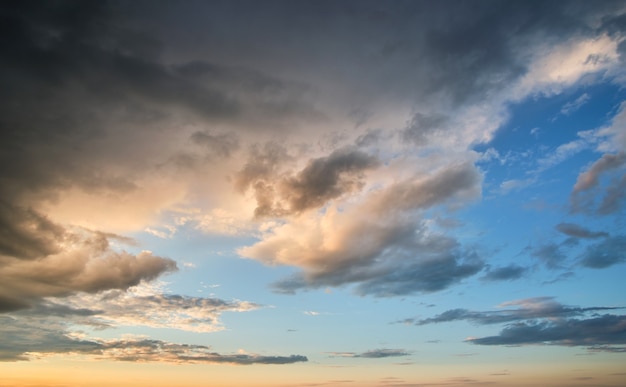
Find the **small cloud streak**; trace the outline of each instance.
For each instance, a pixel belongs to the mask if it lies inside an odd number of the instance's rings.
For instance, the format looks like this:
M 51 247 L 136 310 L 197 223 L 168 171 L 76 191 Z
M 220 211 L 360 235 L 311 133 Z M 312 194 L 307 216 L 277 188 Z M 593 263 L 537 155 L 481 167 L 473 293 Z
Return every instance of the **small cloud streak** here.
M 564 104 L 560 111 L 562 115 L 569 115 L 573 113 L 578 110 L 590 100 L 590 96 L 586 93 L 581 94 L 576 100 Z
M 507 266 L 496 268 L 490 268 L 487 272 L 482 278 L 483 280 L 488 281 L 509 281 L 518 279 L 525 275 L 528 271 L 528 268 L 520 266 L 513 264 Z
M 330 352 L 331 357 L 336 357 L 359 358 L 368 358 L 373 359 L 380 358 L 397 357 L 410 356 L 412 353 L 402 349 L 374 349 L 376 350 L 371 350 L 360 353 L 348 352 Z
M 595 239 L 603 237 L 607 237 L 610 235 L 606 232 L 592 231 L 576 224 L 568 223 L 561 223 L 556 226 L 556 228 L 558 231 L 566 235 L 577 238 L 591 239 Z

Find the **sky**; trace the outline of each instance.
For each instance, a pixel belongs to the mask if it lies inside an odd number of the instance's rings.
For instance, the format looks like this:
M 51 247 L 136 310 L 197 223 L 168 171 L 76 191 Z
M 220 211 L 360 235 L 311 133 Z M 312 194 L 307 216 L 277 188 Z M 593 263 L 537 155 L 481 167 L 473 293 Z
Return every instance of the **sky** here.
M 63 387 L 132 386 L 302 387 L 307 386 L 406 387 L 429 386 L 626 386 L 626 79 L 626 1 L 351 1 L 191 1 L 0 1 L 0 356 L 0 386 Z

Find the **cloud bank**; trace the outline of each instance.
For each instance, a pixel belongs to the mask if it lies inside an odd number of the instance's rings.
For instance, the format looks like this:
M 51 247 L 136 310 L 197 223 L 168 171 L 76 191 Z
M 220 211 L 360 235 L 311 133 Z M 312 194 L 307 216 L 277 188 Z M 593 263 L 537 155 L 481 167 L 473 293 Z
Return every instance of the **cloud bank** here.
M 626 331 L 624 327 L 626 316 L 611 314 L 599 314 L 602 312 L 623 309 L 623 307 L 575 307 L 563 305 L 555 301 L 550 297 L 541 297 L 503 303 L 499 307 L 517 307 L 513 309 L 508 309 L 493 311 L 472 311 L 465 309 L 457 309 L 449 310 L 436 316 L 424 319 L 407 319 L 402 322 L 420 325 L 458 321 L 469 321 L 480 325 L 501 324 L 507 324 L 498 335 L 467 339 L 467 342 L 480 345 L 545 345 L 584 346 L 594 351 L 620 352 L 626 342 Z

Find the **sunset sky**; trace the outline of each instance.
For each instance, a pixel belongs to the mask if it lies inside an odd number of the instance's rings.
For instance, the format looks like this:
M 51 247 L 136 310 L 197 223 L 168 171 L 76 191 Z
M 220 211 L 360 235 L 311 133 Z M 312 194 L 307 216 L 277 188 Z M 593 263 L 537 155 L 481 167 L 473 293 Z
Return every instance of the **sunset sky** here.
M 597 386 L 626 386 L 626 1 L 286 1 L 1 1 L 0 11 L 0 387 L 187 386 L 238 387 Z

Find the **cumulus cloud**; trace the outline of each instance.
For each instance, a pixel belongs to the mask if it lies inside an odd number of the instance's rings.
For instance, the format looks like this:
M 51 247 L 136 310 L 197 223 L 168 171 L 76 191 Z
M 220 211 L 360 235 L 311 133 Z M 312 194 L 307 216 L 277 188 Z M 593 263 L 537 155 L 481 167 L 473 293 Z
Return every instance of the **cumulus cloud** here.
M 240 255 L 271 265 L 291 265 L 300 271 L 274 285 L 279 292 L 290 292 L 328 286 L 351 286 L 361 295 L 392 296 L 444 290 L 477 274 L 486 267 L 484 259 L 453 236 L 432 231 L 428 221 L 433 209 L 453 210 L 481 196 L 482 174 L 471 146 L 489 141 L 507 117 L 508 104 L 535 95 L 557 93 L 588 76 L 611 76 L 618 62 L 620 34 L 609 32 L 606 17 L 620 7 L 611 3 L 570 7 L 539 2 L 436 5 L 414 2 L 398 7 L 385 3 L 335 4 L 331 19 L 326 4 L 249 5 L 245 16 L 236 5 L 201 3 L 182 4 L 181 13 L 206 15 L 201 26 L 211 25 L 212 33 L 189 39 L 165 32 L 175 18 L 162 3 L 134 12 L 132 3 L 97 3 L 65 2 L 41 5 L 26 1 L 0 5 L 6 38 L 0 44 L 4 54 L 0 60 L 0 97 L 8 102 L 0 108 L 0 311 L 67 316 L 98 326 L 139 325 L 205 331 L 219 329 L 219 313 L 254 309 L 258 304 L 156 293 L 140 296 L 132 288 L 177 269 L 174 261 L 146 251 L 134 254 L 111 246 L 122 239 L 101 230 L 146 231 L 158 236 L 172 236 L 175 230 L 159 224 L 168 210 L 198 208 L 192 220 L 200 231 L 234 234 L 243 229 L 259 240 L 238 250 Z M 572 198 L 597 188 L 605 176 L 622 169 L 624 148 L 611 148 L 578 179 Z M 620 239 L 608 239 L 588 248 L 580 262 L 585 267 L 605 267 L 622 261 Z M 621 207 L 625 179 L 612 180 L 597 212 L 614 214 Z M 550 267 L 560 267 L 564 259 L 557 245 L 532 251 Z M 564 144 L 544 164 L 550 167 L 586 147 L 586 142 Z M 488 271 L 484 279 L 505 280 L 520 277 L 525 269 L 513 265 Z M 617 143 L 624 139 L 618 119 L 600 135 Z M 605 236 L 566 225 L 558 230 L 580 238 Z M 505 181 L 503 191 L 531 184 L 533 179 Z M 83 344 L 90 349 L 113 352 L 120 349 L 99 342 Z M 148 352 L 166 343 L 127 343 Z M 564 114 L 582 106 L 585 94 L 564 109 Z M 249 17 L 257 17 L 259 28 L 249 28 Z M 601 257 L 598 249 L 608 249 L 613 255 Z M 264 362 L 244 356 L 241 361 Z M 84 345 L 74 340 L 69 347 Z
M 482 260 L 472 252 L 464 250 L 454 238 L 430 233 L 417 213 L 440 204 L 468 201 L 479 194 L 480 174 L 470 164 L 460 164 L 446 167 L 429 175 L 401 181 L 371 192 L 359 202 L 341 209 L 331 205 L 323 214 L 311 213 L 274 227 L 258 243 L 238 250 L 242 256 L 259 260 L 268 264 L 292 265 L 301 268 L 303 272 L 275 284 L 276 290 L 289 293 L 308 287 L 337 286 L 348 284 L 357 284 L 357 293 L 384 296 L 441 290 L 479 272 L 483 266 Z
M 363 172 L 378 165 L 378 159 L 357 149 L 340 149 L 332 152 L 329 156 L 311 159 L 302 170 L 291 176 L 278 171 L 278 162 L 287 158 L 284 149 L 272 144 L 266 144 L 262 154 L 257 148 L 253 149 L 251 160 L 238 175 L 237 184 L 242 191 L 251 186 L 254 190 L 257 203 L 255 217 L 265 217 L 270 216 L 277 217 L 300 213 L 307 210 L 323 207 L 328 201 L 359 190 L 363 187 Z
M 2 302 L 1 310 L 8 310 L 25 307 L 45 297 L 54 296 L 68 296 L 78 292 L 96 293 L 102 291 L 113 289 L 125 290 L 144 281 L 150 281 L 165 273 L 177 270 L 176 264 L 173 260 L 157 256 L 148 251 L 135 254 L 113 249 L 110 245 L 110 239 L 125 239 L 111 234 L 78 228 L 65 228 L 52 222 L 32 210 L 11 207 L 8 216 L 5 206 L 3 221 L 7 223 L 6 229 L 13 230 L 9 235 L 14 237 L 0 240 L 0 251 L 5 252 L 0 257 L 0 298 Z

